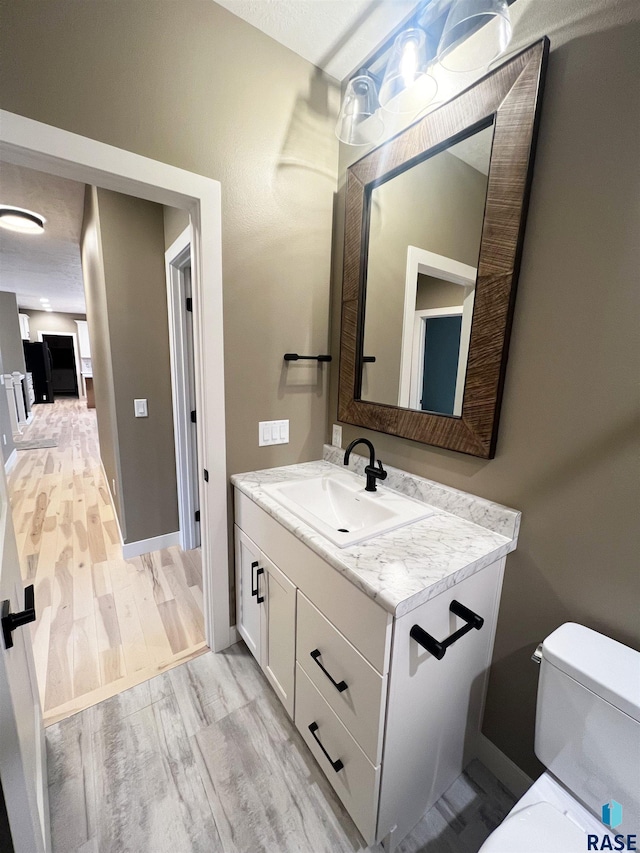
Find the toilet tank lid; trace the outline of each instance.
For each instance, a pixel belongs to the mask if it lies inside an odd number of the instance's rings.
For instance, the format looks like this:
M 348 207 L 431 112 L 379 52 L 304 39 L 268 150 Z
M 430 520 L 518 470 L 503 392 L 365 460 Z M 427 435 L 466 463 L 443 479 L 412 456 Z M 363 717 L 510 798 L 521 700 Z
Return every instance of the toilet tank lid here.
M 604 635 L 576 623 L 564 623 L 544 640 L 542 654 L 544 659 L 640 723 L 640 653 Z

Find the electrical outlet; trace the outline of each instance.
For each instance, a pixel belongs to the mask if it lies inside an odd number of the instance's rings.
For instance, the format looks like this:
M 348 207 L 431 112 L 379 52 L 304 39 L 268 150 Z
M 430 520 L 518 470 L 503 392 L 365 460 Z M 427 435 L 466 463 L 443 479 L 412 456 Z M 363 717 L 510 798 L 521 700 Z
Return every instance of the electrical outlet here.
M 274 421 L 259 422 L 259 446 L 265 446 L 289 443 L 289 420 L 280 420 Z
M 342 427 L 334 423 L 332 431 L 332 445 L 339 448 L 342 448 Z
M 7 439 L 6 434 L 3 434 L 3 444 L 6 445 L 7 443 Z

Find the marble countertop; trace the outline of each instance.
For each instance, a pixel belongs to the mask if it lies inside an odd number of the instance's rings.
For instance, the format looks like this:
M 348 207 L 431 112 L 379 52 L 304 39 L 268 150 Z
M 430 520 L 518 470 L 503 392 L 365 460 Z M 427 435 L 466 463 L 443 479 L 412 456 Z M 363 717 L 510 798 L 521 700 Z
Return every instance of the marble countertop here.
M 323 460 L 247 473 L 231 475 L 232 484 L 380 605 L 398 618 L 514 550 L 516 546 L 521 513 L 492 502 L 386 466 L 389 475 L 383 488 L 391 488 L 430 505 L 436 511 L 428 518 L 356 545 L 340 548 L 315 531 L 264 491 L 263 486 L 287 480 L 312 478 L 342 466 L 343 451 L 325 445 Z M 353 453 L 350 468 L 360 474 L 367 462 Z

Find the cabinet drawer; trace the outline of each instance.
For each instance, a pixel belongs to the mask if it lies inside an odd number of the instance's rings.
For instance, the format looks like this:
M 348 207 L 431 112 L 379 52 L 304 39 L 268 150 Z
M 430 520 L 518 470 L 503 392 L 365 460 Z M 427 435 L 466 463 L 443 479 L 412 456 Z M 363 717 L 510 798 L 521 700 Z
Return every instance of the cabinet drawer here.
M 374 844 L 375 838 L 380 767 L 374 767 L 298 664 L 296 670 L 296 688 L 295 723 L 306 743 L 368 844 Z M 331 762 L 342 762 L 342 768 L 336 771 Z M 317 726 L 315 737 L 310 729 L 312 725 Z
M 298 591 L 297 648 L 297 660 L 315 686 L 355 739 L 373 764 L 380 764 L 381 757 L 387 677 L 379 674 L 365 659 L 304 595 Z

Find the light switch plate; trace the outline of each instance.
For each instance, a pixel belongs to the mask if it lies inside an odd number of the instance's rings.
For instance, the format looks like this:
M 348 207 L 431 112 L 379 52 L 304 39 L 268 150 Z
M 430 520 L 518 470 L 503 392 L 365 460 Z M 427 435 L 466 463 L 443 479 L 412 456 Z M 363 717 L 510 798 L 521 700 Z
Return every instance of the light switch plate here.
M 342 448 L 342 427 L 334 423 L 332 431 L 332 445 L 339 448 Z
M 136 418 L 147 417 L 148 415 L 147 399 L 134 399 L 134 414 Z
M 279 420 L 273 421 L 259 422 L 259 446 L 266 446 L 289 443 L 289 420 Z

